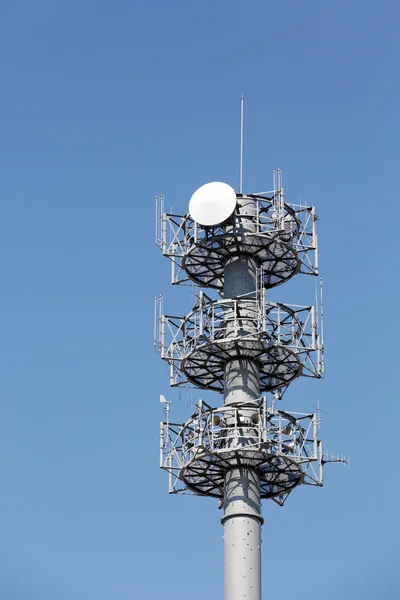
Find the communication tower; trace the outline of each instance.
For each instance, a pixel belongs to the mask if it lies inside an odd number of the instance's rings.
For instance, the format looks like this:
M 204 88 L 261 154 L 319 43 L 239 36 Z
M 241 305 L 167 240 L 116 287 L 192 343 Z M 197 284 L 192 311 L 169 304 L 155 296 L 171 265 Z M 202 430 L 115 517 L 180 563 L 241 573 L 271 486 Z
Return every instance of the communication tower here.
M 323 452 L 319 434 L 320 414 L 292 413 L 276 407 L 287 387 L 299 376 L 321 378 L 324 372 L 322 315 L 322 283 L 318 287 L 320 292 L 311 306 L 283 304 L 269 300 L 269 291 L 301 273 L 319 278 L 318 257 L 317 218 L 314 207 L 286 203 L 279 169 L 274 171 L 272 192 L 242 193 L 243 103 L 242 99 L 241 123 L 240 184 L 238 193 L 226 183 L 213 182 L 200 187 L 190 199 L 188 215 L 164 214 L 162 196 L 157 197 L 157 220 L 156 243 L 172 262 L 172 284 L 196 284 L 198 291 L 193 309 L 184 318 L 163 314 L 162 297 L 155 298 L 155 346 L 169 366 L 171 386 L 190 386 L 220 392 L 224 399 L 223 406 L 215 408 L 200 399 L 187 422 L 178 424 L 170 421 L 170 403 L 162 396 L 167 418 L 160 426 L 160 466 L 169 473 L 169 492 L 174 493 L 189 493 L 217 498 L 224 513 L 221 520 L 224 530 L 224 600 L 261 600 L 261 499 L 271 499 L 282 505 L 294 488 L 302 484 L 322 486 L 324 462 L 348 462 Z M 215 297 L 208 296 L 201 288 L 212 288 Z

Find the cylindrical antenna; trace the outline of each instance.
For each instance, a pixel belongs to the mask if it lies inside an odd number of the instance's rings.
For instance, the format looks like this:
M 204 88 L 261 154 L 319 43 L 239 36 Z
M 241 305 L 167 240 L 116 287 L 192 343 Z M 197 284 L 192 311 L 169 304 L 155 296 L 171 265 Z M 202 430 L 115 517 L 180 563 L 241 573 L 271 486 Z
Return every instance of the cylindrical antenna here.
M 244 98 L 242 94 L 241 103 L 241 115 L 240 136 L 240 180 L 239 191 L 241 195 L 243 192 L 243 136 L 244 114 Z

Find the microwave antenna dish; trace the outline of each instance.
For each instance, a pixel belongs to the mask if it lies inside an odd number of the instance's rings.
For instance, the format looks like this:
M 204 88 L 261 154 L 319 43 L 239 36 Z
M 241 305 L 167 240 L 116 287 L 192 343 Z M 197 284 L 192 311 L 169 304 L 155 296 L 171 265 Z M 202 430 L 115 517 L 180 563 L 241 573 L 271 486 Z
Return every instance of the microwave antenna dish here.
M 194 221 L 203 226 L 213 226 L 225 221 L 231 216 L 235 209 L 237 201 L 237 197 L 233 188 L 227 184 L 222 182 L 212 182 L 204 185 L 197 189 L 192 196 L 189 203 L 189 212 Z

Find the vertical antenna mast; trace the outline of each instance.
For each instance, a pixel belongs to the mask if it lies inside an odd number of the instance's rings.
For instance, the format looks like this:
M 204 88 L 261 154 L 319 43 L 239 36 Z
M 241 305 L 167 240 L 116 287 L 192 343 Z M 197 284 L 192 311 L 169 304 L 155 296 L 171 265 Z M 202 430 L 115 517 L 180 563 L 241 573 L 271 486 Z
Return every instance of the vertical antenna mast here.
M 241 111 L 240 134 L 240 174 L 239 191 L 241 195 L 243 192 L 243 140 L 244 118 L 244 98 L 242 94 L 241 103 Z

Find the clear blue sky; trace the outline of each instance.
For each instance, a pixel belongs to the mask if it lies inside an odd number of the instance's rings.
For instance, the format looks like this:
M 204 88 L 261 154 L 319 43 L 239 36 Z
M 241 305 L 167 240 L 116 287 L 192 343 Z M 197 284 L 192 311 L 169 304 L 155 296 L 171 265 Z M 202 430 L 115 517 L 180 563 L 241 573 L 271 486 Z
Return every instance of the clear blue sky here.
M 288 407 L 309 412 L 319 397 L 324 414 L 323 439 L 328 450 L 351 454 L 352 470 L 328 465 L 324 489 L 305 488 L 295 491 L 283 509 L 264 502 L 263 581 L 265 598 L 294 597 L 298 600 L 393 600 L 398 598 L 399 493 L 398 388 L 399 367 L 398 202 L 400 77 L 399 4 L 396 0 L 210 1 L 0 0 L 0 243 L 1 247 L 0 574 L 0 600 L 128 600 L 143 598 L 222 599 L 222 532 L 215 500 L 167 496 L 167 476 L 158 470 L 159 392 L 175 399 L 175 415 L 187 415 L 187 395 L 168 390 L 167 371 L 152 349 L 153 296 L 163 291 L 169 308 L 182 313 L 192 307 L 189 292 L 169 287 L 169 265 L 154 246 L 154 196 L 162 191 L 176 211 L 185 211 L 190 194 L 202 183 L 216 179 L 238 184 L 239 99 L 245 94 L 246 112 L 244 189 L 249 192 L 271 187 L 271 169 L 282 166 L 287 200 L 315 203 L 320 219 L 320 261 L 325 287 L 327 377 L 322 381 L 295 382 L 287 396 Z M 299 302 L 294 281 L 290 301 Z

